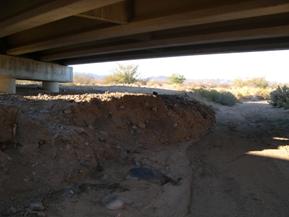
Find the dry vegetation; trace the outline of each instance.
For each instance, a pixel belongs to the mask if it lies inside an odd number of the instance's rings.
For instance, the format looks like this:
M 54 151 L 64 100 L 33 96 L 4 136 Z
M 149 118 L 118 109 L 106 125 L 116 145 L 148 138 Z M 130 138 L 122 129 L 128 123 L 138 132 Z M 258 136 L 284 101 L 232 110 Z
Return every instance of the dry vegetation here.
M 212 80 L 214 81 L 189 81 L 181 74 L 176 73 L 171 75 L 165 80 L 161 80 L 150 78 L 144 79 L 140 79 L 138 71 L 137 72 L 138 66 L 132 65 L 119 65 L 112 74 L 102 79 L 96 78 L 90 75 L 84 74 L 76 74 L 74 80 L 76 85 L 112 85 L 119 84 L 140 87 L 161 88 L 185 91 L 192 91 L 208 99 L 208 100 L 227 105 L 234 105 L 237 101 L 252 100 L 270 100 L 273 96 L 271 93 L 278 88 L 280 84 L 268 82 L 265 78 L 256 78 L 243 80 L 237 79 L 233 81 L 223 82 Z M 285 97 L 286 102 L 282 103 L 275 103 L 276 105 L 286 107 L 287 103 L 287 98 Z M 279 98 L 275 96 L 283 91 L 275 92 L 274 98 Z M 284 96 L 284 93 L 280 94 Z
M 289 87 L 285 86 L 281 87 L 282 86 L 278 86 L 278 88 L 270 93 L 270 104 L 271 104 L 276 107 L 282 107 L 288 109 L 289 109 Z

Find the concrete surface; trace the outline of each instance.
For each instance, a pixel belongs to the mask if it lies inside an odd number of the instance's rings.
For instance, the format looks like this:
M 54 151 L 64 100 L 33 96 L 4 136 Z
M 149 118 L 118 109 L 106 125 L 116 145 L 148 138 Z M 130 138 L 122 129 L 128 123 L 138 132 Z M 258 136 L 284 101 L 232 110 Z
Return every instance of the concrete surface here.
M 64 83 L 67 82 L 72 82 L 73 78 L 73 71 L 71 67 L 69 67 L 57 64 L 49 63 L 42 62 L 29 59 L 4 55 L 0 55 L 0 92 L 5 93 L 16 93 L 15 81 L 16 79 L 23 80 L 28 80 L 43 81 L 45 85 L 43 85 L 46 90 L 54 93 L 59 91 L 59 86 L 58 82 Z
M 42 84 L 44 90 L 51 93 L 59 93 L 59 83 L 57 82 L 43 81 Z
M 12 78 L 8 76 L 0 76 L 0 93 L 3 92 L 1 93 L 15 94 L 16 92 L 16 82 L 15 78 Z

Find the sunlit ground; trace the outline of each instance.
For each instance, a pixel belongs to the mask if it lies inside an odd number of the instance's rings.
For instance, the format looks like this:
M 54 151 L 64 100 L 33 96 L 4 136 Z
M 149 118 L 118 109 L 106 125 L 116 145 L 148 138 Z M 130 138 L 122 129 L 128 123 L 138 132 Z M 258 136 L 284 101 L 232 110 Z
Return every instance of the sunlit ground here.
M 242 103 L 251 104 L 268 104 L 268 101 L 266 100 L 259 100 L 261 101 L 257 100 L 259 101 L 246 101 Z
M 260 157 L 273 158 L 273 159 L 284 160 L 289 161 L 289 138 L 283 137 L 273 137 L 273 140 L 276 141 L 288 141 L 288 144 L 276 145 L 276 149 L 266 149 L 259 151 L 250 151 L 246 153 L 248 155 Z

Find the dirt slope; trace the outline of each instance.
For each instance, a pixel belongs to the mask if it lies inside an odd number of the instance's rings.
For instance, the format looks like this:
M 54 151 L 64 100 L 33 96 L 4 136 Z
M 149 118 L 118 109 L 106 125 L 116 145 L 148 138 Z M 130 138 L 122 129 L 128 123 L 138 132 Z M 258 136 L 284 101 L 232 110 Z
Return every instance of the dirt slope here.
M 56 216 L 102 216 L 115 216 L 118 211 L 114 212 L 107 209 L 107 202 L 102 202 L 107 197 L 121 197 L 127 208 L 121 212 L 127 216 L 150 216 L 154 214 L 162 216 L 176 216 L 183 215 L 187 211 L 191 173 L 187 155 L 188 141 L 196 141 L 207 132 L 215 123 L 214 112 L 208 107 L 193 100 L 189 100 L 176 96 L 158 96 L 150 94 L 84 94 L 82 95 L 60 95 L 56 96 L 42 95 L 26 97 L 14 96 L 2 96 L 0 110 L 2 119 L 0 145 L 0 161 L 2 170 L 0 172 L 0 212 L 2 216 L 33 216 L 37 215 Z M 184 204 L 173 212 L 164 208 L 173 205 L 178 200 L 182 200 Z M 35 210 L 29 206 L 34 203 L 43 204 Z M 89 203 L 94 203 L 94 209 L 90 207 Z M 74 207 L 80 207 L 75 211 L 71 211 Z M 157 204 L 152 204 L 152 199 Z M 45 211 L 40 207 L 45 206 Z

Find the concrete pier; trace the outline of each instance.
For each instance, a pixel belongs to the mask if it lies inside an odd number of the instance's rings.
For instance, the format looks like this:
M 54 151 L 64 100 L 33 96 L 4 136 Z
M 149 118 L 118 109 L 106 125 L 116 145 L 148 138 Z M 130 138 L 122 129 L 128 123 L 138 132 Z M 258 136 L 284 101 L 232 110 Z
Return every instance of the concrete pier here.
M 73 72 L 71 67 L 69 67 L 57 64 L 42 62 L 24 58 L 19 57 L 15 57 L 4 55 L 0 55 L 0 93 L 16 93 L 16 89 L 15 80 L 25 80 L 42 81 L 44 89 L 49 92 L 55 93 L 59 92 L 59 83 L 72 82 L 73 78 Z
M 57 82 L 47 81 L 43 81 L 42 84 L 43 89 L 48 92 L 53 93 L 59 93 L 59 83 Z
M 0 76 L 0 93 L 2 93 L 15 94 L 16 92 L 16 79 L 8 76 Z

